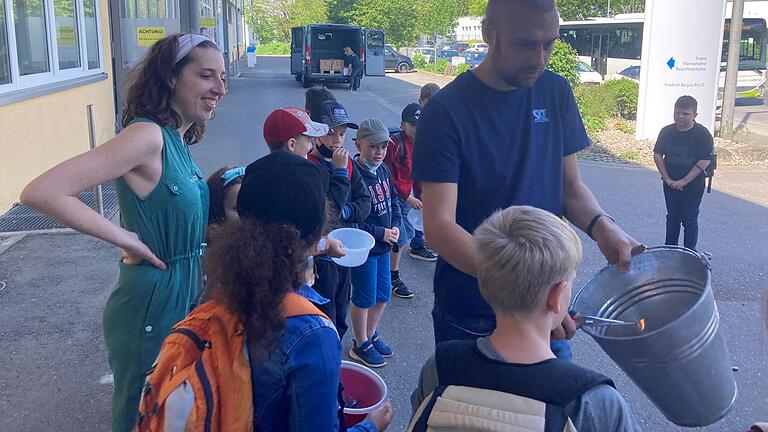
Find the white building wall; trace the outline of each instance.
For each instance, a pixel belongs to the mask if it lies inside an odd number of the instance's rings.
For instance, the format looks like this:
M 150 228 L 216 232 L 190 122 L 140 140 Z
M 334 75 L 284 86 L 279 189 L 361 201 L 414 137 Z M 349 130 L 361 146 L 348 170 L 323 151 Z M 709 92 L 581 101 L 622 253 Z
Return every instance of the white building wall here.
M 454 31 L 455 37 L 457 41 L 465 42 L 471 40 L 482 40 L 481 23 L 482 17 L 472 17 L 466 16 L 458 18 L 458 23 Z

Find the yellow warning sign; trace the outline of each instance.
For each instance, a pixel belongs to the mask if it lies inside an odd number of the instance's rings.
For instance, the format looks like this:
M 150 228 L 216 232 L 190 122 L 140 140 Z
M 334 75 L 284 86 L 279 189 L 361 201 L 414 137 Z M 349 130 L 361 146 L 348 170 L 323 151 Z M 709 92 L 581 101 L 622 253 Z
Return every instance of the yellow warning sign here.
M 76 42 L 75 27 L 72 25 L 58 25 L 57 28 L 57 45 L 61 47 L 62 46 L 76 46 Z
M 214 28 L 216 25 L 216 19 L 213 17 L 201 17 L 201 27 L 204 28 Z
M 165 27 L 137 27 L 138 46 L 152 46 L 156 42 L 161 39 L 165 37 Z

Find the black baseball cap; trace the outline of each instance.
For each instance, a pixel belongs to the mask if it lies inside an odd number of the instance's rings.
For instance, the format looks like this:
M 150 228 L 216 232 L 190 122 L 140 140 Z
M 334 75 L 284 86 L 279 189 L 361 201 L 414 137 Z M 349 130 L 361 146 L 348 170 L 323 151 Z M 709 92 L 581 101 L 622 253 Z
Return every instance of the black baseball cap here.
M 328 100 L 321 103 L 320 121 L 332 129 L 336 127 L 345 126 L 352 129 L 359 129 L 358 125 L 350 121 L 346 109 L 338 101 Z
M 284 150 L 277 150 L 249 165 L 246 169 L 237 201 L 238 214 L 244 218 L 251 217 L 267 223 L 292 225 L 296 227 L 305 241 L 314 241 L 320 234 L 325 221 L 325 206 L 328 183 L 327 174 L 323 173 L 319 166 L 301 157 Z
M 404 108 L 402 112 L 402 121 L 413 124 L 417 124 L 419 120 L 421 113 L 422 108 L 420 104 L 416 103 L 411 103 Z

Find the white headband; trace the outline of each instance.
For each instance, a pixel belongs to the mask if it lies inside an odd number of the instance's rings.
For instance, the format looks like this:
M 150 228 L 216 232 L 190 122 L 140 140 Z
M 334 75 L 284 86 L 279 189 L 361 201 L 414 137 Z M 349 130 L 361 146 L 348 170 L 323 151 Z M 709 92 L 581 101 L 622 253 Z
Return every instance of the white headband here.
M 201 34 L 183 34 L 178 38 L 177 47 L 177 54 L 176 58 L 175 63 L 177 63 L 188 54 L 197 46 L 202 43 L 206 41 L 213 42 L 209 37 Z

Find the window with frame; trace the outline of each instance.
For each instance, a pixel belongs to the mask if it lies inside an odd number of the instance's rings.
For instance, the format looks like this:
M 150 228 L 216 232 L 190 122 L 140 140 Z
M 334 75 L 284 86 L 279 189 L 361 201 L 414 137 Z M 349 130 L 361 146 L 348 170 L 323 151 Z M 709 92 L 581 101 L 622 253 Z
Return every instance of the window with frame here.
M 0 0 L 0 85 L 9 84 L 11 81 L 11 74 L 8 41 L 5 7 L 6 0 Z
M 98 20 L 99 6 L 96 0 L 0 0 L 0 94 L 56 83 L 101 72 L 102 67 L 100 29 Z

